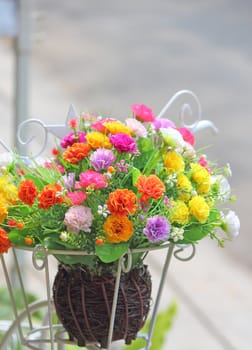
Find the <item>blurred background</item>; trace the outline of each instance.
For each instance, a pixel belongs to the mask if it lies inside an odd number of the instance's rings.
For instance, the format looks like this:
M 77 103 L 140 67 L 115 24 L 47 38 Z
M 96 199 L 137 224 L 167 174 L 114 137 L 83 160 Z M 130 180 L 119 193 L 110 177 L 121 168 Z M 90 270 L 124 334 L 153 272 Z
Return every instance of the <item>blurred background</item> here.
M 199 287 L 197 280 L 201 280 L 200 295 L 193 301 L 211 318 L 218 331 L 223 332 L 227 342 L 218 347 L 217 343 L 210 349 L 251 349 L 252 339 L 247 325 L 252 322 L 252 305 L 248 295 L 252 295 L 252 264 L 250 219 L 252 194 L 251 187 L 252 163 L 250 154 L 252 147 L 252 94 L 252 2 L 248 0 L 213 0 L 203 1 L 191 0 L 169 1 L 156 0 L 120 1 L 79 0 L 69 1 L 34 0 L 24 2 L 29 4 L 24 13 L 26 35 L 23 53 L 27 61 L 25 85 L 23 92 L 27 99 L 27 108 L 23 106 L 26 115 L 21 117 L 38 118 L 49 124 L 64 123 L 70 103 L 74 104 L 77 111 L 89 111 L 123 118 L 128 116 L 132 103 L 143 103 L 151 107 L 157 115 L 165 104 L 178 90 L 188 89 L 197 94 L 202 106 L 204 119 L 211 119 L 220 130 L 216 136 L 208 130 L 198 133 L 196 146 L 211 145 L 206 152 L 212 159 L 216 159 L 221 166 L 230 163 L 233 175 L 230 181 L 237 199 L 233 208 L 241 219 L 240 236 L 222 250 L 210 243 L 203 243 L 195 262 L 184 267 L 174 267 L 173 293 L 181 302 L 183 314 L 183 302 L 187 303 L 178 273 L 183 277 L 189 292 L 198 293 Z M 15 145 L 16 72 L 18 51 L 15 34 L 2 35 L 0 31 L 0 137 L 10 148 Z M 176 349 L 190 349 L 180 337 L 181 326 L 176 328 L 170 338 L 176 344 Z M 225 332 L 215 322 L 218 317 L 224 317 L 230 323 Z M 168 118 L 178 121 L 178 107 L 169 112 Z M 198 316 L 196 327 L 198 334 L 203 322 Z M 229 309 L 223 307 L 223 297 L 230 301 Z M 189 315 L 182 327 L 188 328 L 191 321 Z M 206 299 L 212 290 L 215 300 Z M 216 287 L 215 274 L 221 276 Z M 191 348 L 198 350 L 196 339 Z M 205 332 L 204 339 L 211 343 Z M 206 285 L 202 291 L 202 280 Z

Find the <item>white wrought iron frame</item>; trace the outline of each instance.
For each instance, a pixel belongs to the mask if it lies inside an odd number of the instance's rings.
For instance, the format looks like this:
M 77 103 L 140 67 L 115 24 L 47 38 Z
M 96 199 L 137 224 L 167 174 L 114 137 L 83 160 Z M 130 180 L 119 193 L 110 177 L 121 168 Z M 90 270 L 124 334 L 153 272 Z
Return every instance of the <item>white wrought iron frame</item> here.
M 87 252 L 48 250 L 42 246 L 38 246 L 33 249 L 24 249 L 31 253 L 33 265 L 37 270 L 44 270 L 45 275 L 46 295 L 46 299 L 30 304 L 28 302 L 19 259 L 18 254 L 22 249 L 18 247 L 12 247 L 13 261 L 24 305 L 24 310 L 19 312 L 15 301 L 14 292 L 14 288 L 6 260 L 4 255 L 0 255 L 2 266 L 13 309 L 14 320 L 11 324 L 6 323 L 5 331 L 0 344 L 0 349 L 7 350 L 9 342 L 14 334 L 18 334 L 19 341 L 25 346 L 30 349 L 36 350 L 47 349 L 49 345 L 51 350 L 64 350 L 67 343 L 74 343 L 66 339 L 66 332 L 61 324 L 54 322 L 54 307 L 51 293 L 49 256 L 57 254 L 78 255 L 87 255 Z M 193 258 L 195 254 L 195 247 L 193 244 L 189 245 L 177 245 L 173 243 L 167 243 L 160 247 L 149 249 L 138 249 L 130 250 L 119 259 L 109 329 L 107 347 L 106 349 L 111 349 L 119 285 L 122 272 L 127 273 L 131 267 L 132 254 L 139 253 L 150 253 L 155 250 L 160 249 L 166 249 L 167 251 L 154 304 L 152 308 L 150 325 L 147 333 L 137 335 L 145 340 L 146 344 L 142 350 L 149 350 L 151 345 L 151 341 L 161 296 L 172 256 L 182 261 L 187 261 Z M 214 132 L 218 132 L 215 126 L 210 120 L 202 120 L 202 109 L 198 98 L 191 90 L 181 90 L 176 93 L 166 104 L 157 117 L 158 118 L 166 117 L 169 110 L 176 100 L 187 98 L 191 101 L 180 104 L 180 123 L 182 127 L 186 127 L 194 133 L 206 128 L 210 128 Z M 30 119 L 25 121 L 19 126 L 18 133 L 18 139 L 21 144 L 28 144 L 35 138 L 32 137 L 27 140 L 23 140 L 22 135 L 22 129 L 33 122 L 41 126 L 45 133 L 44 141 L 40 151 L 34 156 L 37 157 L 43 153 L 46 147 L 48 139 L 48 134 L 52 134 L 57 137 L 62 137 L 69 131 L 68 122 L 69 119 L 78 116 L 74 108 L 71 104 L 65 125 L 47 125 L 38 119 Z M 46 308 L 46 317 L 40 327 L 34 324 L 32 318 L 32 314 L 41 308 Z M 86 349 L 102 349 L 99 344 L 87 344 Z M 188 116 L 195 116 L 195 121 L 191 124 L 185 123 Z M 0 140 L 0 144 L 4 147 L 7 152 L 12 152 L 4 142 Z M 191 250 L 187 256 L 182 256 L 181 252 Z

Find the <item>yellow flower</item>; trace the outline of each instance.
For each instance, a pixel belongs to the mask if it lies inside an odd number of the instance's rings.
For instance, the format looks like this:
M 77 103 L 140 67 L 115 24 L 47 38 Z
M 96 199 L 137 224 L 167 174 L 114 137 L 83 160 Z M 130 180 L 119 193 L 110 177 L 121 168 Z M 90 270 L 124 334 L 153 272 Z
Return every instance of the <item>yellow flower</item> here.
M 207 194 L 210 190 L 211 184 L 210 175 L 208 171 L 203 167 L 199 164 L 191 164 L 192 174 L 192 180 L 197 183 L 197 190 L 198 194 Z
M 111 144 L 108 137 L 100 132 L 96 131 L 94 131 L 89 133 L 85 136 L 88 143 L 93 149 L 102 148 L 107 148 L 107 149 L 111 148 Z
M 164 161 L 164 165 L 167 169 L 169 173 L 180 172 L 184 171 L 185 165 L 183 158 L 180 154 L 175 151 L 169 151 L 164 155 L 163 159 Z
M 205 199 L 201 196 L 196 196 L 192 198 L 189 203 L 189 208 L 190 214 L 191 214 L 201 223 L 205 223 L 207 220 L 209 216 L 210 210 L 208 205 Z
M 16 188 L 13 184 L 9 183 L 9 180 L 7 176 L 1 176 L 0 179 L 0 196 L 2 201 L 6 202 L 6 204 L 16 204 L 18 198 L 17 195 L 17 190 Z
M 1 199 L 0 200 L 0 223 L 2 223 L 8 214 L 6 203 Z
M 175 222 L 182 225 L 186 224 L 188 221 L 189 216 L 189 212 L 188 208 L 184 202 L 180 200 L 174 202 L 174 206 L 171 208 L 170 215 L 170 222 L 173 223 Z
M 176 186 L 178 191 L 178 195 L 180 199 L 184 201 L 188 201 L 189 200 L 191 196 L 191 192 L 193 188 L 191 183 L 187 176 L 184 174 L 182 173 L 178 175 Z
M 132 134 L 130 129 L 121 122 L 119 121 L 111 121 L 103 123 L 103 126 L 106 128 L 109 133 L 113 134 L 124 133 L 124 134 L 131 135 Z

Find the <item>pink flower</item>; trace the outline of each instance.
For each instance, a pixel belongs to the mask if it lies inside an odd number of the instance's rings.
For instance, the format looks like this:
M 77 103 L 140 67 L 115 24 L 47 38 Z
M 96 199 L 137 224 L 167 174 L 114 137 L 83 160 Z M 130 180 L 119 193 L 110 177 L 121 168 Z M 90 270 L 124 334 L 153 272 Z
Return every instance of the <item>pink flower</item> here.
M 118 152 L 123 153 L 134 153 L 136 150 L 137 146 L 134 139 L 130 136 L 126 134 L 120 133 L 110 136 L 110 141 Z
M 211 174 L 212 174 L 212 170 L 209 166 L 208 168 L 208 163 L 205 158 L 205 157 L 202 156 L 202 158 L 201 156 L 198 162 L 203 168 L 204 166 L 206 170 Z
M 186 128 L 177 128 L 177 129 L 181 134 L 184 140 L 185 141 L 187 142 L 193 146 L 195 142 L 195 138 L 193 134 Z
M 95 188 L 93 189 L 98 189 L 103 188 L 108 186 L 108 185 L 103 176 L 103 175 L 95 171 L 91 170 L 86 170 L 88 171 L 82 172 L 79 176 L 80 182 L 79 184 L 81 188 L 86 188 L 90 186 Z
M 96 122 L 92 123 L 91 127 L 95 129 L 100 132 L 105 133 L 106 131 L 106 129 L 104 125 L 103 124 L 107 122 L 113 121 L 116 119 L 109 118 L 106 118 L 102 119 Z
M 127 126 L 132 132 L 135 135 L 141 137 L 146 137 L 147 135 L 147 131 L 145 127 L 142 123 L 137 120 L 133 118 L 127 118 L 125 121 Z
M 64 224 L 66 225 L 68 231 L 77 234 L 81 231 L 87 232 L 91 232 L 91 226 L 93 218 L 93 216 L 90 208 L 79 205 L 77 205 L 69 208 L 69 209 L 65 214 Z
M 73 206 L 74 205 L 78 205 L 82 204 L 85 200 L 86 198 L 86 194 L 84 192 L 80 191 L 77 191 L 73 192 L 69 192 L 68 191 L 67 196 L 71 201 Z
M 131 106 L 133 112 L 136 118 L 141 121 L 146 122 L 153 122 L 155 121 L 155 117 L 153 111 L 148 107 L 142 104 L 135 104 Z

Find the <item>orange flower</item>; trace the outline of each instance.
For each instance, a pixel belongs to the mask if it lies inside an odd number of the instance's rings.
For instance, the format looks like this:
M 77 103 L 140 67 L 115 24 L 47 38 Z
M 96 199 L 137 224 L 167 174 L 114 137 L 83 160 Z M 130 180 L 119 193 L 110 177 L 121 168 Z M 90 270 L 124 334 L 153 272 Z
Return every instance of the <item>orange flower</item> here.
M 155 175 L 151 175 L 148 177 L 144 176 L 146 175 L 140 175 L 135 185 L 137 187 L 138 191 L 138 192 L 142 194 L 141 198 L 140 198 L 142 202 L 147 202 L 150 198 L 157 199 L 161 198 L 161 197 L 165 191 L 165 187 L 162 181 Z
M 94 132 L 90 132 L 85 136 L 88 143 L 93 149 L 104 148 L 109 149 L 111 148 L 111 144 L 108 137 L 100 132 L 96 131 L 92 131 Z
M 137 198 L 135 194 L 132 190 L 124 189 L 118 189 L 109 194 L 109 198 L 107 202 L 108 208 L 111 213 L 111 214 L 120 215 L 132 215 L 135 213 L 136 209 L 136 200 Z
M 131 237 L 134 231 L 132 222 L 126 217 L 128 216 L 116 215 L 111 215 L 109 216 L 108 216 L 103 226 L 104 228 L 105 233 L 106 237 L 106 241 L 110 243 L 119 243 L 123 241 L 128 241 Z
M 70 146 L 69 146 L 63 154 L 63 158 L 65 162 L 66 161 L 72 164 L 77 164 L 88 155 L 91 149 L 89 145 L 86 143 L 79 143 L 77 142 Z
M 45 186 L 44 187 L 41 191 L 38 196 L 39 204 L 38 203 L 39 208 L 45 209 L 49 209 L 52 206 L 58 203 L 62 203 L 63 201 L 63 199 L 59 194 L 62 190 L 61 186 L 58 184 L 53 184 L 55 185 L 49 184 Z
M 5 253 L 7 253 L 9 248 L 11 247 L 11 243 L 8 237 L 7 233 L 4 229 L 0 228 L 0 254 Z
M 18 189 L 18 196 L 21 201 L 30 206 L 32 206 L 36 198 L 37 194 L 37 189 L 33 181 L 31 180 L 25 180 L 21 182 Z

